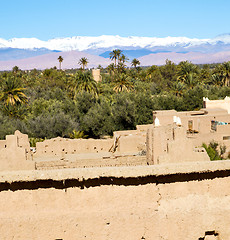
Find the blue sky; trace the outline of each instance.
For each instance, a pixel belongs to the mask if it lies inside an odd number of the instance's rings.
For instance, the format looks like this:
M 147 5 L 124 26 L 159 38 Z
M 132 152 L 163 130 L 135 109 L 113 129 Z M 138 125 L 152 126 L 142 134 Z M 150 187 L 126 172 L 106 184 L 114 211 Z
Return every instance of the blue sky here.
M 114 35 L 127 36 L 145 36 L 152 37 L 183 36 L 194 38 L 212 38 L 220 34 L 226 33 L 230 33 L 230 19 L 229 14 L 230 4 L 230 0 L 96 0 L 5 0 L 0 0 L 1 11 L 0 18 L 1 25 L 0 30 L 0 38 L 8 39 L 16 37 L 35 37 L 44 40 L 59 37 L 86 36 Z

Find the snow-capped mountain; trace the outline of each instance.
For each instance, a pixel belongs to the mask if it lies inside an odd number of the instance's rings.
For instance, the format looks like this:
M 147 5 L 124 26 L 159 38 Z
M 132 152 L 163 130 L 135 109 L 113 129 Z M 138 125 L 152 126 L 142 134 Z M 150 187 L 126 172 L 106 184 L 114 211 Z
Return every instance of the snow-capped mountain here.
M 7 48 L 30 49 L 34 49 L 45 48 L 50 50 L 69 51 L 74 50 L 83 51 L 87 51 L 99 49 L 106 49 L 110 50 L 114 48 L 118 47 L 122 49 L 137 49 L 141 48 L 153 50 L 157 47 L 176 47 L 188 49 L 204 45 L 230 44 L 230 34 L 225 34 L 212 39 L 204 39 L 181 37 L 167 37 L 163 38 L 151 37 L 139 37 L 133 36 L 129 37 L 125 37 L 108 35 L 104 35 L 96 37 L 81 36 L 65 38 L 59 38 L 51 39 L 47 41 L 43 41 L 36 38 L 14 38 L 9 40 L 1 39 L 0 37 L 0 48 Z
M 117 48 L 122 50 L 125 55 L 130 61 L 134 58 L 138 58 L 141 62 L 141 66 L 159 65 L 164 64 L 166 59 L 169 59 L 176 63 L 186 60 L 196 63 L 218 63 L 230 60 L 230 34 L 224 34 L 212 39 L 202 39 L 182 37 L 168 37 L 164 38 L 148 37 L 129 37 L 111 36 L 105 35 L 97 37 L 84 37 L 80 36 L 76 37 L 51 39 L 47 41 L 43 41 L 35 38 L 15 38 L 8 40 L 0 39 L 0 70 L 10 70 L 14 66 L 18 66 L 22 69 L 34 69 L 32 68 L 42 69 L 57 66 L 58 62 L 57 59 L 60 54 L 64 59 L 63 64 L 63 68 L 74 68 L 78 67 L 78 62 L 81 57 L 87 57 L 89 61 L 88 68 L 97 67 L 99 64 L 104 67 L 111 63 L 109 58 L 109 54 L 112 50 Z

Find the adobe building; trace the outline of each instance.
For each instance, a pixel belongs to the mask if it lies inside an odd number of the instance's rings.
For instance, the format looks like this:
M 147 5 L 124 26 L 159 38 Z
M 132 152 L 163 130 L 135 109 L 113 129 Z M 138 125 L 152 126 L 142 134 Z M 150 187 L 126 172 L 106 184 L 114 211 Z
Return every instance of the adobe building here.
M 167 163 L 176 163 L 196 161 L 210 161 L 206 152 L 202 147 L 203 143 L 209 144 L 210 142 L 214 141 L 221 145 L 226 146 L 225 158 L 230 154 L 230 115 L 227 111 L 230 105 L 229 99 L 225 98 L 225 103 L 216 101 L 204 100 L 204 105 L 207 107 L 197 111 L 178 112 L 174 110 L 162 111 L 153 111 L 153 124 L 145 125 L 138 125 L 136 130 L 122 131 L 114 132 L 113 138 L 101 139 L 70 139 L 57 137 L 57 138 L 45 140 L 44 142 L 38 142 L 36 146 L 36 152 L 31 151 L 29 145 L 28 136 L 17 131 L 12 135 L 8 135 L 5 140 L 0 140 L 0 156 L 3 162 L 0 166 L 0 170 L 18 170 L 35 169 L 39 170 L 87 167 L 115 167 L 124 166 L 151 165 Z M 214 108 L 213 106 L 219 106 L 219 108 Z
M 72 139 L 54 138 L 37 144 L 36 153 L 31 152 L 29 148 L 28 136 L 16 131 L 14 135 L 6 136 L 6 140 L 0 141 L 0 239 L 12 239 L 23 240 L 27 239 L 66 240 L 84 239 L 89 240 L 115 240 L 119 239 L 134 240 L 188 240 L 222 240 L 229 239 L 230 233 L 230 210 L 229 206 L 230 198 L 229 188 L 230 184 L 230 160 L 218 161 L 210 161 L 205 151 L 200 147 L 203 141 L 207 143 L 212 140 L 225 144 L 229 152 L 229 115 L 226 108 L 208 108 L 190 112 L 162 111 L 154 111 L 154 124 L 139 126 L 133 131 L 115 131 L 113 139 Z
M 100 74 L 100 69 L 92 69 L 93 80 L 94 79 L 97 83 L 98 82 L 102 80 L 102 78 Z
M 201 147 L 203 143 L 208 144 L 213 141 L 217 142 L 221 146 L 226 146 L 225 158 L 230 154 L 230 115 L 228 111 L 230 108 L 230 98 L 227 97 L 223 100 L 216 100 L 212 101 L 206 98 L 203 99 L 205 108 L 198 111 L 194 111 L 178 112 L 174 110 L 158 111 L 153 111 L 153 118 L 154 124 L 148 129 L 147 140 L 147 162 L 150 164 L 154 164 L 174 162 L 183 162 L 196 160 L 197 161 L 204 161 L 208 160 L 205 150 Z

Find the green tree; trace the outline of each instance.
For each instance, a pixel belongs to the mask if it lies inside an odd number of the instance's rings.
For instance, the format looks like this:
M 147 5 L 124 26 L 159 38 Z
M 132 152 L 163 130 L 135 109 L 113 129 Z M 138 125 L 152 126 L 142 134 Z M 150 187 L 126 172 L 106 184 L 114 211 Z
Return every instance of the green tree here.
M 189 89 L 188 91 L 184 92 L 183 97 L 183 109 L 180 110 L 186 111 L 199 110 L 201 107 L 202 109 L 202 98 L 207 95 L 206 91 L 202 86 L 198 85 L 193 88 L 194 89 Z
M 224 83 L 225 86 L 229 86 L 230 80 L 230 62 L 226 62 L 222 64 L 221 67 L 222 74 Z
M 64 137 L 69 136 L 69 133 L 76 129 L 77 125 L 78 125 L 70 115 L 66 114 L 62 111 L 59 111 L 54 114 L 47 112 L 37 116 L 31 116 L 31 117 L 27 119 L 27 125 L 29 136 L 39 138 L 53 138 L 59 136 Z
M 75 80 L 73 81 L 70 87 L 70 89 L 72 93 L 74 98 L 75 98 L 77 93 L 85 91 L 86 92 L 91 93 L 95 96 L 97 96 L 98 92 L 97 85 L 97 83 L 93 78 L 90 73 L 91 72 L 81 72 L 81 71 L 77 73 L 76 76 Z
M 61 71 L 61 65 L 64 59 L 63 60 L 62 56 L 59 56 L 58 58 L 59 64 L 59 68 Z
M 194 88 L 198 83 L 198 80 L 196 76 L 197 75 L 192 72 L 190 72 L 190 74 L 189 72 L 185 78 L 183 83 L 187 85 L 189 89 L 190 88 Z
M 176 80 L 177 82 L 177 66 L 171 61 L 167 59 L 165 65 L 159 67 L 161 73 L 162 79 L 160 85 L 162 89 L 167 89 L 165 90 L 171 89 L 172 85 Z
M 12 69 L 13 74 L 14 73 L 18 73 L 20 70 L 18 66 L 14 66 Z
M 195 65 L 190 62 L 186 61 L 183 61 L 179 63 L 178 68 L 177 74 L 178 76 L 178 80 L 182 82 L 185 82 L 188 75 L 192 73 L 197 73 L 197 69 L 196 65 Z
M 120 63 L 121 62 L 124 63 L 128 61 L 129 59 L 123 54 L 121 54 L 118 59 Z
M 124 91 L 128 91 L 128 92 L 133 89 L 133 84 L 129 79 L 129 78 L 126 74 L 122 73 L 122 74 L 117 75 L 116 80 L 114 82 L 114 86 L 115 84 L 114 88 L 113 88 L 116 93 Z
M 216 86 L 222 86 L 223 84 L 223 76 L 221 74 L 215 73 L 211 75 L 211 83 L 215 85 Z
M 10 76 L 9 76 L 3 81 L 0 94 L 0 102 L 2 103 L 3 111 L 4 111 L 6 115 L 17 118 L 22 118 L 25 114 L 26 110 L 23 106 L 23 105 L 28 103 L 28 98 L 25 93 L 25 88 L 22 87 L 22 83 L 18 78 Z
M 158 108 L 158 105 L 156 99 L 152 97 L 150 93 L 148 92 L 141 92 L 139 93 L 135 93 L 135 96 L 133 100 L 134 101 L 135 111 L 135 120 L 136 124 L 140 125 L 141 124 L 149 124 L 153 123 L 153 110 Z
M 112 52 L 110 52 L 109 56 L 110 54 L 110 59 L 113 60 L 114 60 L 115 64 L 115 69 L 117 66 L 117 61 L 119 58 L 122 52 L 121 50 L 117 49 L 113 50 Z
M 211 85 L 212 83 L 212 78 L 210 68 L 208 64 L 204 64 L 202 69 L 200 71 L 197 77 L 199 78 L 199 82 Z
M 90 137 L 99 138 L 105 135 L 112 135 L 113 133 L 114 127 L 114 123 L 112 117 L 111 106 L 110 108 L 109 102 L 102 98 L 101 98 L 99 102 L 89 109 L 89 111 L 85 115 L 82 120 L 81 129 Z
M 89 63 L 87 58 L 86 57 L 82 57 L 79 61 L 78 63 L 82 68 L 84 72 L 85 68 L 87 65 Z
M 7 77 L 3 83 L 3 85 L 1 89 L 0 98 L 0 102 L 2 102 L 5 106 L 9 106 L 9 105 L 13 106 L 14 105 L 18 105 L 28 103 L 28 99 L 25 93 L 24 92 L 25 90 L 26 89 L 21 86 L 22 85 L 20 81 L 16 78 L 12 77 Z
M 117 72 L 120 73 L 125 73 L 125 69 L 126 67 L 125 63 L 124 63 L 120 61 L 119 61 L 117 65 Z
M 138 59 L 134 58 L 131 63 L 131 67 L 132 65 L 136 70 L 137 68 L 137 66 L 140 65 L 140 61 Z
M 113 63 L 109 65 L 108 64 L 107 69 L 110 75 L 114 74 L 115 68 L 115 67 L 114 63 Z
M 131 98 L 131 97 L 130 93 L 124 92 L 120 94 L 116 94 L 115 98 L 111 107 L 112 107 L 112 116 L 114 124 L 114 130 L 129 130 L 134 129 L 136 128 L 135 115 L 135 106 L 134 102 Z
M 142 80 L 145 80 L 149 82 L 154 82 L 158 84 L 161 84 L 162 80 L 163 80 L 162 77 L 161 73 L 158 66 L 153 65 L 153 66 L 147 68 L 145 72 L 146 77 L 145 75 L 145 77 L 143 76 L 144 79 Z
M 172 90 L 175 92 L 176 96 L 182 96 L 182 92 L 183 92 L 185 88 L 185 84 L 180 82 L 174 82 L 172 86 Z
M 69 135 L 70 138 L 72 139 L 87 138 L 88 136 L 89 135 L 85 135 L 84 131 L 77 131 L 74 129 Z

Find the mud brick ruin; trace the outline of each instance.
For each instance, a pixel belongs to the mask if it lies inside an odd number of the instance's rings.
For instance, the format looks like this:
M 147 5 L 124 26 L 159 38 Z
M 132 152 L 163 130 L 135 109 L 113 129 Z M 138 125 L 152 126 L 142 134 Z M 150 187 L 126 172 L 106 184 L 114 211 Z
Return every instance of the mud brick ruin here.
M 201 143 L 209 143 L 213 140 L 226 147 L 226 158 L 230 151 L 230 100 L 227 96 L 224 100 L 212 101 L 204 98 L 204 108 L 197 111 L 186 112 L 166 111 L 154 111 L 153 116 L 153 124 L 137 126 L 136 130 L 114 132 L 113 138 L 103 139 L 74 139 L 56 138 L 37 143 L 36 149 L 31 149 L 29 143 L 28 136 L 17 131 L 0 142 L 0 239 L 37 239 L 66 240 L 73 239 L 114 240 L 168 239 L 223 240 L 230 238 L 230 210 L 229 206 L 230 198 L 230 160 L 211 161 Z

